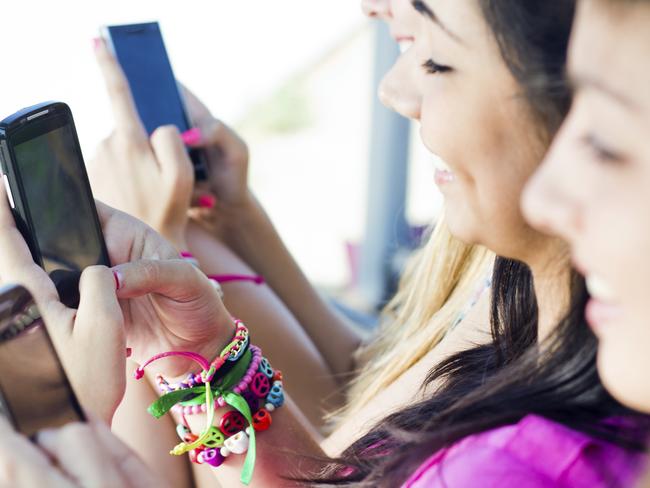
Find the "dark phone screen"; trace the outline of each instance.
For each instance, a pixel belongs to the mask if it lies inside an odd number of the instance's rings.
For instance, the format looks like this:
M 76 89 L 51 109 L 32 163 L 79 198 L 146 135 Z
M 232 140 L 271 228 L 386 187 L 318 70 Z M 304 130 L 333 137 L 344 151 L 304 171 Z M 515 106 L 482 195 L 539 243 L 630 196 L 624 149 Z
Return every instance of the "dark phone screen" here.
M 20 173 L 36 240 L 43 260 L 43 267 L 50 274 L 64 275 L 63 271 L 80 271 L 89 266 L 100 264 L 106 264 L 103 249 L 103 239 L 96 226 L 94 202 L 89 198 L 86 187 L 84 164 L 77 149 L 72 125 L 66 124 L 58 128 L 14 146 L 17 165 Z
M 44 428 L 60 427 L 70 422 L 84 420 L 78 403 L 57 356 L 37 307 L 35 303 L 26 290 L 19 288 L 18 300 L 14 291 L 0 295 L 0 389 L 2 393 L 1 413 L 10 418 L 17 430 L 30 437 Z
M 108 27 L 115 54 L 128 80 L 135 104 L 144 126 L 149 134 L 162 125 L 175 125 L 182 133 L 190 128 L 188 122 L 172 69 L 164 44 L 159 25 L 154 23 Z

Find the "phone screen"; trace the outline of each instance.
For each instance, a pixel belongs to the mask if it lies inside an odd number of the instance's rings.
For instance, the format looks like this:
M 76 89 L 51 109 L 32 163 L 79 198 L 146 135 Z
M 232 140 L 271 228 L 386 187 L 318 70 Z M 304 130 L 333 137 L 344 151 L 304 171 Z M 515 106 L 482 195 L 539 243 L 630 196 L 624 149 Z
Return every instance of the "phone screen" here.
M 56 128 L 14 146 L 17 167 L 20 173 L 32 223 L 34 236 L 40 251 L 44 269 L 51 274 L 66 274 L 65 271 L 80 271 L 89 266 L 99 264 L 108 264 L 104 256 L 103 237 L 96 223 L 94 202 L 88 191 L 84 164 L 77 146 L 73 126 L 67 123 L 59 123 Z
M 133 98 L 142 122 L 149 134 L 162 125 L 175 125 L 182 133 L 190 128 L 170 62 L 165 47 L 158 22 L 108 27 L 114 52 L 128 80 Z
M 0 410 L 14 425 L 18 431 L 30 437 L 42 429 L 62 426 L 70 422 L 84 420 L 84 416 L 57 356 L 37 307 L 31 295 L 23 287 L 15 287 L 0 291 L 0 388 L 1 394 Z

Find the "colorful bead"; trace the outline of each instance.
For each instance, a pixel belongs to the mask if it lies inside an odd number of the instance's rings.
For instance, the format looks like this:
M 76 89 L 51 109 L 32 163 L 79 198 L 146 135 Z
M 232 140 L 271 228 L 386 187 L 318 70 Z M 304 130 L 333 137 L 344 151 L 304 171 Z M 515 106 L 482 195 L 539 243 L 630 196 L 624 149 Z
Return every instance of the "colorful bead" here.
M 265 409 L 270 412 L 273 412 L 275 410 L 275 406 L 271 403 L 266 403 L 265 405 Z
M 262 408 L 255 413 L 253 417 L 253 428 L 257 431 L 265 431 L 271 426 L 272 420 L 270 413 L 266 409 Z
M 203 442 L 204 445 L 210 448 L 214 448 L 222 446 L 224 444 L 225 438 L 224 434 L 216 427 L 212 425 L 208 432 L 208 436 Z
M 259 372 L 264 373 L 270 380 L 273 376 L 274 372 L 269 362 L 266 358 L 263 358 L 260 363 L 259 368 Z
M 283 376 L 281 371 L 276 369 L 273 376 L 272 380 L 275 382 L 276 381 L 281 381 L 283 380 Z
M 235 435 L 238 432 L 245 428 L 246 424 L 246 420 L 242 414 L 236 411 L 229 411 L 221 418 L 219 426 L 221 431 L 228 437 Z
M 240 431 L 225 441 L 224 445 L 230 453 L 239 454 L 243 454 L 248 450 L 249 444 L 249 439 L 244 431 Z
M 259 399 L 251 390 L 247 390 L 242 393 L 242 396 L 249 406 L 250 410 L 254 412 L 258 410 L 259 403 Z
M 258 398 L 263 398 L 267 396 L 271 388 L 271 383 L 268 377 L 263 373 L 256 373 L 253 378 L 251 383 L 249 387 Z
M 199 459 L 199 455 L 205 450 L 201 447 L 191 450 L 189 453 L 189 458 L 191 462 L 196 464 L 200 464 L 203 462 Z
M 197 435 L 190 432 L 183 437 L 183 440 L 184 442 L 189 444 L 195 442 L 198 438 L 198 436 Z
M 182 424 L 178 424 L 176 428 L 177 435 L 178 435 L 181 440 L 184 440 L 186 435 L 190 434 L 191 433 L 188 427 Z
M 225 458 L 221 454 L 218 449 L 211 448 L 203 451 L 198 455 L 198 459 L 199 463 L 209 464 L 213 467 L 218 467 L 224 462 Z
M 271 403 L 277 408 L 282 406 L 285 400 L 283 390 L 282 384 L 280 381 L 276 381 L 271 388 L 266 398 L 266 403 Z

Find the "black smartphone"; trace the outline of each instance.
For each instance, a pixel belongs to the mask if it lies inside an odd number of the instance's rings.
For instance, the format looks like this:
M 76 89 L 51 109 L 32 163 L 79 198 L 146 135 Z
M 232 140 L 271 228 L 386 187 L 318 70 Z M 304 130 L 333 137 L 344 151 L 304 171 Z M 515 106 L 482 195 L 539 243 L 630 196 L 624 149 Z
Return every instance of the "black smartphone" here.
M 165 125 L 175 125 L 181 133 L 193 127 L 186 110 L 183 96 L 174 75 L 164 43 L 159 24 L 155 22 L 137 24 L 107 26 L 102 29 L 102 36 L 120 64 L 128 81 L 135 104 L 143 125 L 150 136 L 159 127 Z M 196 181 L 207 179 L 207 166 L 203 150 L 191 149 L 189 153 L 194 166 Z
M 18 431 L 29 437 L 43 429 L 60 427 L 70 422 L 85 420 L 83 412 L 60 362 L 34 299 L 26 289 L 20 286 L 7 286 L 0 289 L 0 413 L 8 419 Z
M 71 111 L 66 104 L 59 102 L 47 102 L 22 110 L 0 122 L 0 159 L 4 181 L 17 226 L 27 242 L 35 262 L 46 270 L 56 285 L 63 303 L 76 308 L 79 300 L 78 283 L 82 270 L 91 265 L 110 265 L 107 250 L 85 167 Z

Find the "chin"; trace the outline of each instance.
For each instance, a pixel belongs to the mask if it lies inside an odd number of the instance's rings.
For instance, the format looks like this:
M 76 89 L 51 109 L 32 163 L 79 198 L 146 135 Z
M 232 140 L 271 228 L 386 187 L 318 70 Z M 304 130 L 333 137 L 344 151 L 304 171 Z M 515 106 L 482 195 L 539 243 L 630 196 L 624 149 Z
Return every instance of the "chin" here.
M 466 212 L 454 206 L 446 203 L 444 208 L 445 210 L 445 222 L 451 234 L 456 238 L 469 245 L 481 244 L 479 237 L 480 235 L 480 229 L 477 228 L 476 221 L 478 221 Z

